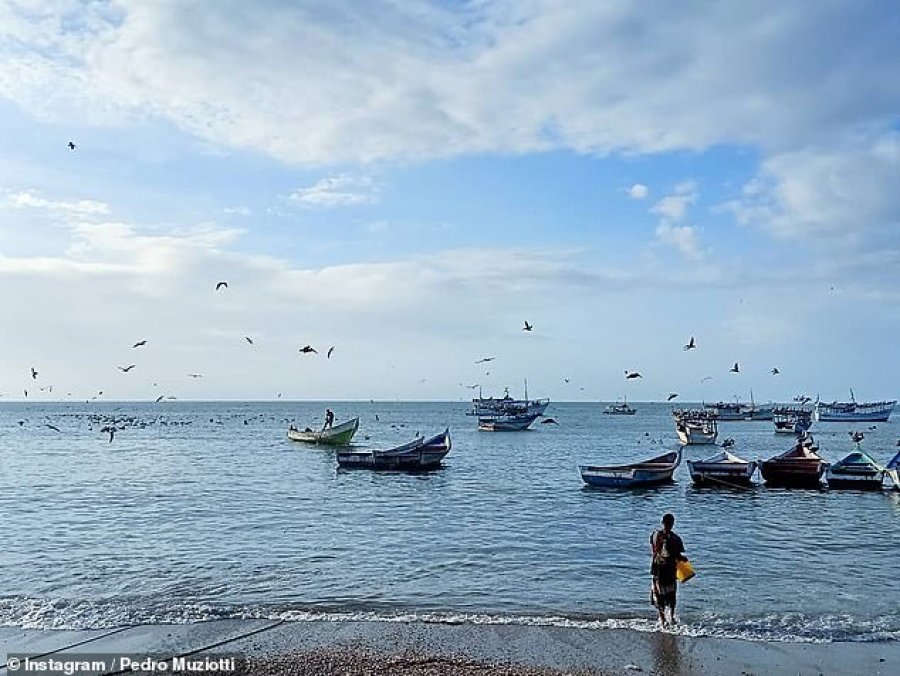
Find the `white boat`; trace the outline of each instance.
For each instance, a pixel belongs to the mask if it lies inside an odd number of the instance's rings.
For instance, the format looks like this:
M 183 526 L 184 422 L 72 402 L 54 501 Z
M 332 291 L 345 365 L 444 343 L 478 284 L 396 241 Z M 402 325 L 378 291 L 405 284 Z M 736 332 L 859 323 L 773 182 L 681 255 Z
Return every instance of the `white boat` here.
M 724 485 L 749 486 L 752 481 L 752 477 L 757 468 L 757 462 L 744 460 L 724 450 L 715 455 L 700 461 L 687 460 L 691 478 L 695 484 L 719 486 Z
M 851 402 L 840 402 L 824 403 L 817 400 L 815 407 L 815 421 L 869 422 L 887 422 L 896 404 L 896 400 L 875 402 L 856 402 L 852 389 L 850 390 Z
M 527 381 L 525 387 L 525 399 L 520 400 L 512 398 L 509 394 L 509 390 L 505 387 L 505 395 L 501 398 L 485 398 L 481 396 L 472 400 L 474 408 L 466 414 L 479 417 L 500 416 L 517 416 L 530 415 L 539 416 L 543 414 L 550 402 L 548 398 L 529 400 L 527 392 Z
M 717 420 L 716 415 L 708 411 L 683 411 L 675 410 L 673 414 L 675 421 L 676 433 L 682 445 L 707 445 L 715 443 L 718 435 Z
M 531 425 L 539 416 L 537 415 L 524 414 L 522 415 L 506 415 L 484 416 L 478 418 L 478 429 L 482 431 L 520 431 L 528 429 Z
M 703 404 L 704 411 L 716 417 L 716 419 L 726 421 L 742 421 L 748 419 L 748 415 L 743 404 L 737 402 L 733 403 L 727 402 L 718 402 L 714 404 Z
M 287 433 L 288 438 L 295 441 L 317 444 L 337 446 L 342 445 L 348 445 L 359 426 L 359 418 L 355 418 L 344 423 L 317 431 L 307 428 L 303 430 L 299 430 L 291 426 Z
M 607 406 L 604 411 L 604 414 L 611 415 L 633 415 L 636 413 L 636 409 L 627 405 L 627 398 L 623 398 L 623 402 Z
M 812 411 L 806 408 L 799 406 L 784 406 L 775 408 L 773 419 L 775 433 L 780 434 L 801 434 L 808 431 L 811 427 L 812 423 Z

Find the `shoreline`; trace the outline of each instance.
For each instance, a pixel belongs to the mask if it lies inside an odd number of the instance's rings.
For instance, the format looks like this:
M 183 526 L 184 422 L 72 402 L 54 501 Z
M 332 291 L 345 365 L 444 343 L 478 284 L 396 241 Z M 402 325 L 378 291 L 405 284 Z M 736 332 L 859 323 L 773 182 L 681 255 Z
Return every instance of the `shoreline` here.
M 889 674 L 900 668 L 900 642 L 785 643 L 679 635 L 665 632 L 643 632 L 625 629 L 584 629 L 546 626 L 447 624 L 419 622 L 324 621 L 216 620 L 182 625 L 141 625 L 117 630 L 46 630 L 0 627 L 0 664 L 5 664 L 8 653 L 54 653 L 80 642 L 65 654 L 140 653 L 174 656 L 197 650 L 202 654 L 236 654 L 248 658 L 252 674 L 299 673 L 320 674 L 388 673 L 409 674 L 503 674 L 532 676 L 568 673 L 589 675 L 635 673 L 679 675 L 710 674 Z

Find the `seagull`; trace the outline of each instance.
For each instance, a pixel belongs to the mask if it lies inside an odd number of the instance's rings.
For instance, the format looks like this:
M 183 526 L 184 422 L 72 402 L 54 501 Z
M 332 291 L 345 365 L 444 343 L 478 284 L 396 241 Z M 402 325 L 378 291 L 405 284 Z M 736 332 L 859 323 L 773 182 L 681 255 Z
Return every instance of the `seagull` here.
M 773 375 L 779 375 L 780 373 L 779 369 L 777 367 L 773 367 L 775 368 L 772 368 L 771 373 Z
M 695 340 L 693 336 L 690 339 L 689 343 L 683 346 L 683 350 L 688 351 L 686 350 L 696 349 Z
M 703 383 L 713 379 L 713 376 L 708 375 L 708 376 L 703 377 L 700 382 Z
M 253 341 L 250 337 L 246 337 L 245 335 L 245 340 L 251 345 L 255 344 L 254 343 Z
M 668 396 L 666 402 L 671 401 L 677 397 L 678 397 L 678 394 L 676 393 L 670 393 Z
M 489 362 L 495 359 L 497 357 L 486 357 L 476 361 L 475 364 Z
M 862 441 L 866 435 L 862 432 L 851 431 L 853 432 L 848 432 L 848 434 L 854 442 L 858 443 Z
M 38 375 L 38 371 L 33 368 L 35 367 L 31 367 L 31 375 L 33 379 L 36 379 Z
M 228 283 L 225 281 L 219 281 L 216 285 L 215 290 L 217 291 L 224 287 L 224 288 L 228 288 Z
M 332 346 L 328 349 L 327 354 L 327 358 L 331 359 L 330 358 L 335 348 L 335 346 Z
M 117 366 L 118 369 L 123 372 L 126 373 L 133 369 L 137 365 L 133 364 L 124 367 L 122 366 Z
M 143 346 L 147 344 L 147 340 L 141 340 L 137 342 L 132 346 L 133 349 L 136 348 Z
M 570 379 L 568 378 L 564 378 L 564 382 L 567 383 L 571 382 L 570 381 Z
M 526 320 L 524 323 L 523 331 L 531 332 L 533 329 L 533 325 L 531 324 Z
M 540 424 L 554 424 L 558 425 L 559 424 L 555 419 L 551 418 L 547 418 L 543 420 L 542 420 Z
M 61 432 L 61 430 L 59 428 L 54 425 L 50 424 L 45 424 L 45 426 L 57 432 Z
M 201 378 L 204 376 L 202 374 L 190 373 L 186 376 L 196 379 Z
M 100 431 L 109 433 L 109 438 L 108 443 L 112 443 L 116 429 L 114 426 L 108 426 L 110 425 L 102 427 Z
M 74 151 L 76 148 L 76 144 L 72 141 L 70 140 L 67 145 L 70 150 Z
M 730 372 L 736 373 L 740 372 L 739 367 L 739 365 L 736 361 L 733 366 L 730 370 Z
M 155 401 L 156 403 L 160 403 L 164 399 L 164 395 L 160 395 Z
M 23 389 L 24 395 L 27 399 L 28 395 L 28 391 L 26 388 L 24 391 Z
M 316 350 L 311 346 L 307 344 L 303 348 L 299 348 L 299 352 L 304 353 L 302 354 L 314 353 L 318 354 Z
M 643 376 L 638 372 L 630 372 L 626 370 L 625 373 L 625 378 L 627 379 L 631 379 L 642 378 Z
M 39 387 L 40 392 L 41 391 L 48 391 L 52 393 L 53 389 L 53 385 L 49 385 L 47 386 Z

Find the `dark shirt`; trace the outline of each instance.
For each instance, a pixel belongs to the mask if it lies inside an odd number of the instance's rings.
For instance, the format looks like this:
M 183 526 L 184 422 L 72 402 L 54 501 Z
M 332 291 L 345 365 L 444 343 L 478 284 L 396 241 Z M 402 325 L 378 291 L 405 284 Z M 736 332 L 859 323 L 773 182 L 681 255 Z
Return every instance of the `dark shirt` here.
M 684 558 L 684 545 L 682 539 L 673 531 L 667 532 L 662 528 L 653 532 L 650 537 L 651 550 L 652 554 L 651 573 L 655 576 L 674 578 L 677 561 Z

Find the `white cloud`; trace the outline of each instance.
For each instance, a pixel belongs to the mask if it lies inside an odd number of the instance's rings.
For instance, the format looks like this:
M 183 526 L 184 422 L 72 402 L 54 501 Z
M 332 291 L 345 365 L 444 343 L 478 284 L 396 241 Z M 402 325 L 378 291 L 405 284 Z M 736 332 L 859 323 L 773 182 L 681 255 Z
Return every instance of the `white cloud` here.
M 704 252 L 700 239 L 700 231 L 696 226 L 676 225 L 685 219 L 689 206 L 695 203 L 698 197 L 697 184 L 693 181 L 684 181 L 675 186 L 673 194 L 665 196 L 650 208 L 650 212 L 661 216 L 660 221 L 655 231 L 657 243 L 675 249 L 684 257 L 692 261 L 698 261 L 703 258 Z
M 44 198 L 32 191 L 22 191 L 8 194 L 6 202 L 7 206 L 18 209 L 35 209 L 58 213 L 66 216 L 79 217 L 105 215 L 109 213 L 109 208 L 107 204 L 92 200 L 80 200 L 72 201 L 50 200 Z
M 344 174 L 337 176 L 321 179 L 312 186 L 295 190 L 288 198 L 304 206 L 320 207 L 326 207 L 347 206 L 372 203 L 376 201 L 378 189 L 371 177 L 365 176 L 352 176 Z
M 665 245 L 673 247 L 679 251 L 684 257 L 693 260 L 699 260 L 704 256 L 697 227 L 691 226 L 675 226 L 663 218 L 657 227 L 655 233 L 659 242 Z
M 639 200 L 647 198 L 649 194 L 649 190 L 647 186 L 640 183 L 636 183 L 631 186 L 628 190 L 629 196 L 633 199 Z
M 140 3 L 111 5 L 60 0 L 51 10 L 9 4 L 0 9 L 0 21 L 9 37 L 0 48 L 0 91 L 26 109 L 56 120 L 76 118 L 97 123 L 157 115 L 206 140 L 228 147 L 256 149 L 290 162 L 317 164 L 567 148 L 582 152 L 655 152 L 732 142 L 782 150 L 799 147 L 852 126 L 889 124 L 900 107 L 900 90 L 893 85 L 899 52 L 890 7 L 824 1 L 811 6 L 769 2 L 682 6 L 537 0 L 527 3 L 356 2 L 324 7 L 279 3 Z M 848 38 L 847 25 L 866 41 Z
M 651 208 L 650 212 L 661 216 L 671 222 L 680 222 L 685 218 L 689 205 L 695 203 L 698 196 L 696 184 L 690 180 L 679 184 L 675 187 L 674 194 L 664 197 Z

